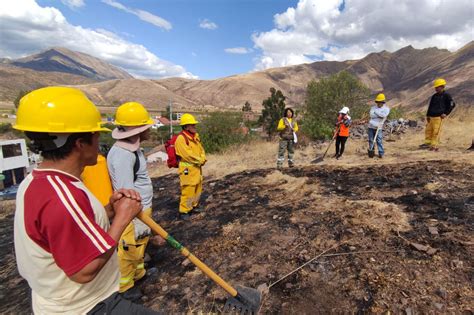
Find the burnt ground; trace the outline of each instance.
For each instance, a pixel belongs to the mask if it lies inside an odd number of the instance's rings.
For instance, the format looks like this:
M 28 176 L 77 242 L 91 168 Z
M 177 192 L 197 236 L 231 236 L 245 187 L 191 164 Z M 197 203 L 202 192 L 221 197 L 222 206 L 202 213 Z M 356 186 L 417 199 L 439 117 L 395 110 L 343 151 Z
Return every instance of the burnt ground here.
M 270 288 L 262 306 L 261 313 L 305 314 L 324 313 L 381 313 L 387 311 L 398 313 L 472 313 L 474 309 L 474 250 L 474 166 L 451 161 L 431 161 L 344 168 L 328 166 L 316 166 L 288 169 L 281 172 L 274 169 L 254 170 L 230 175 L 218 180 L 207 180 L 204 186 L 203 205 L 206 210 L 189 221 L 180 221 L 177 217 L 179 186 L 176 174 L 155 178 L 154 218 L 169 232 L 228 282 L 256 288 L 259 284 L 270 284 L 329 248 L 328 254 L 340 253 L 344 255 L 322 257 Z M 200 312 L 222 312 L 227 294 L 171 247 L 151 247 L 147 250 L 153 260 L 148 264 L 149 276 L 140 286 L 145 293 L 144 305 L 171 313 Z M 12 214 L 0 218 L 2 270 L 0 277 L 0 312 L 23 313 L 28 310 L 28 288 L 16 273 L 12 252 Z

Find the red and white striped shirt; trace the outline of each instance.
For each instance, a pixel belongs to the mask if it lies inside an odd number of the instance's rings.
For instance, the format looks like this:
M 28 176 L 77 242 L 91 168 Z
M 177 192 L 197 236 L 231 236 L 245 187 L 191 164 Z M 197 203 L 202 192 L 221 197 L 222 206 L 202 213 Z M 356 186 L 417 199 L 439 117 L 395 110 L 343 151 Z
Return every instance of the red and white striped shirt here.
M 17 194 L 14 233 L 15 239 L 15 250 L 19 272 L 28 282 L 32 289 L 33 311 L 38 314 L 67 313 L 85 313 L 99 302 L 118 290 L 119 280 L 119 272 L 116 254 L 112 256 L 94 279 L 90 283 L 80 284 L 73 281 L 68 278 L 79 271 L 92 261 L 115 245 L 115 241 L 106 233 L 110 225 L 105 209 L 80 180 L 69 174 L 55 170 L 43 170 L 37 169 L 27 176 L 20 186 Z

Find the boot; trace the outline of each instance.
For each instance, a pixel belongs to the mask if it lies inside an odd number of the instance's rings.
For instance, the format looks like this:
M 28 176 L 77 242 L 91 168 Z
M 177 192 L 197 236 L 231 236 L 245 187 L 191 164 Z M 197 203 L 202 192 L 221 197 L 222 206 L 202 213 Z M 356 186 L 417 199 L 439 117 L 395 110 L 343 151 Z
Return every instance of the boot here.
M 141 291 L 138 287 L 134 286 L 128 290 L 122 293 L 121 293 L 123 298 L 133 302 L 140 300 L 143 295 Z
M 430 147 L 430 145 L 425 143 L 418 146 L 420 147 L 418 148 L 423 149 L 429 149 Z

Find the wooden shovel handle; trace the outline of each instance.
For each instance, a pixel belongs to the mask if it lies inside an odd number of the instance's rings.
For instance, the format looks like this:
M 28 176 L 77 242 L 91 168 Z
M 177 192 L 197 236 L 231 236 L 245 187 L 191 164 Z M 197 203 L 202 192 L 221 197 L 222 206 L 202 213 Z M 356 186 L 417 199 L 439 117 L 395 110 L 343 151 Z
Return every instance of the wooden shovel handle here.
M 176 249 L 180 251 L 183 256 L 187 258 L 197 267 L 232 296 L 236 297 L 238 294 L 237 290 L 230 285 L 214 272 L 205 264 L 195 256 L 186 248 L 175 239 L 158 224 L 149 216 L 148 216 L 143 212 L 141 212 L 136 216 L 144 223 L 155 233 L 159 235 L 167 241 L 169 245 Z

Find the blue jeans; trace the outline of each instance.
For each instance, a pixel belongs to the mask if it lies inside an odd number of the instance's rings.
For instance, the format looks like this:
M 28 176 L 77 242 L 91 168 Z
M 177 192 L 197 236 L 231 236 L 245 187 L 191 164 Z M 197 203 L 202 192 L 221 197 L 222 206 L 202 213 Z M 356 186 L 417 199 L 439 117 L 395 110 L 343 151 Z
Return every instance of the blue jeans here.
M 378 150 L 378 154 L 382 156 L 384 155 L 384 151 L 383 144 L 382 139 L 383 141 L 383 132 L 381 128 L 377 134 L 377 139 L 376 139 Z M 374 150 L 375 150 L 374 145 L 374 140 L 375 134 L 377 129 L 368 128 L 369 148 L 369 149 Z

